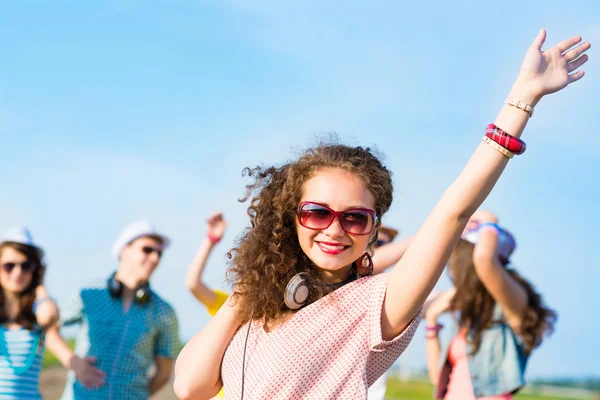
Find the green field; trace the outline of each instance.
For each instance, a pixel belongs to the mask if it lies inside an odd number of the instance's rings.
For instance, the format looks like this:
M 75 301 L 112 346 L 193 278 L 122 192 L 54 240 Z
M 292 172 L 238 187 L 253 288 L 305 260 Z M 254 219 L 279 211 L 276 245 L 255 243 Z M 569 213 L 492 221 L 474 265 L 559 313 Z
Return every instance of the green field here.
M 391 377 L 388 382 L 388 388 L 386 394 L 386 398 L 390 400 L 432 400 L 433 387 L 429 382 L 423 381 L 401 381 Z M 527 394 L 519 394 L 515 396 L 515 400 L 565 400 L 565 398 Z M 42 363 L 43 368 L 49 368 L 61 365 L 50 351 L 46 351 Z M 72 348 L 74 344 L 74 340 L 69 340 L 67 344 Z
M 391 378 L 388 382 L 388 388 L 386 394 L 386 399 L 395 400 L 432 400 L 433 387 L 430 383 L 421 381 L 402 381 Z M 528 394 L 519 394 L 513 397 L 516 400 L 567 400 L 563 397 L 557 397 L 543 396 Z

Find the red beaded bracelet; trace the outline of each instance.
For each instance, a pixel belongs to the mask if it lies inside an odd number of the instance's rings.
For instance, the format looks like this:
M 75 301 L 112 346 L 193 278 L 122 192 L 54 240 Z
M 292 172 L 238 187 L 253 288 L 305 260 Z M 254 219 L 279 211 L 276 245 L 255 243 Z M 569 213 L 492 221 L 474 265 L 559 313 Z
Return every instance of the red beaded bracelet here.
M 498 127 L 494 124 L 489 124 L 486 129 L 486 136 L 501 146 L 513 153 L 517 155 L 523 154 L 526 149 L 526 143 L 519 139 L 512 136 Z
M 210 234 L 207 235 L 207 236 L 209 240 L 212 244 L 217 244 L 221 239 L 220 237 L 216 237 Z

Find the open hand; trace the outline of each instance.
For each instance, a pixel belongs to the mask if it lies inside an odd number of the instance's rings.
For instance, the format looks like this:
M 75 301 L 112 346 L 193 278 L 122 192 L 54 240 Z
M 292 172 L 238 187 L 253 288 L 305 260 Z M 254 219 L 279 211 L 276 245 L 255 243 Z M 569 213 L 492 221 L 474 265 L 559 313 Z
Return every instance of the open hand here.
M 556 92 L 564 88 L 571 83 L 580 79 L 585 75 L 583 70 L 575 71 L 589 60 L 585 53 L 591 46 L 589 42 L 580 43 L 582 38 L 577 36 L 564 40 L 555 46 L 543 51 L 542 47 L 546 39 L 546 31 L 542 28 L 527 52 L 521 68 L 518 80 L 527 86 L 535 99 L 539 100 L 542 96 Z
M 94 366 L 98 360 L 94 357 L 88 356 L 83 358 L 79 357 L 75 357 L 72 362 L 72 369 L 74 370 L 77 380 L 87 389 L 99 388 L 105 384 L 106 374 L 102 371 Z

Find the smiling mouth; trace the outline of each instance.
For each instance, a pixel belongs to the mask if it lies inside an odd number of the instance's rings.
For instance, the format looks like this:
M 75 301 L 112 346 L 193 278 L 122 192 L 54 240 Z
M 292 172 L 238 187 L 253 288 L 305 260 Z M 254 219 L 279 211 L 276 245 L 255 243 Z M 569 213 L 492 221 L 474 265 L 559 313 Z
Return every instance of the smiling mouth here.
M 315 241 L 321 250 L 327 254 L 339 254 L 351 247 L 343 244 L 330 243 Z

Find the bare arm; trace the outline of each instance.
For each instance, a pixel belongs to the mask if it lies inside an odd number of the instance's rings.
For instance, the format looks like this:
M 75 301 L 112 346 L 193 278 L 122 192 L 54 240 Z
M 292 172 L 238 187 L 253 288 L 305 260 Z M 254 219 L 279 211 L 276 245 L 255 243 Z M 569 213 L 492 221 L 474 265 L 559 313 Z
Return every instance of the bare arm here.
M 528 302 L 526 290 L 508 273 L 506 269 L 499 261 L 496 250 L 498 233 L 493 227 L 483 227 L 480 232 L 479 240 L 475 247 L 473 258 L 477 275 L 492 297 L 501 305 L 508 324 L 515 332 L 519 332 L 521 323 Z
M 203 282 L 202 277 L 206 264 L 211 252 L 217 241 L 221 239 L 226 228 L 226 222 L 220 212 L 216 212 L 207 219 L 208 229 L 208 235 L 198 250 L 188 270 L 185 280 L 186 287 L 198 300 L 208 307 L 212 306 L 217 299 L 215 293 Z
M 505 168 L 508 159 L 489 145 L 481 143 L 477 148 L 459 176 L 446 191 L 420 229 L 403 257 L 390 273 L 382 315 L 382 332 L 384 339 L 390 339 L 398 335 L 412 320 L 439 278 L 459 237 L 469 218 L 477 209 L 489 194 Z M 583 44 L 563 55 L 563 53 L 580 41 L 580 37 L 569 39 L 542 53 L 541 48 L 545 39 L 545 31 L 541 31 L 528 51 L 522 66 L 520 74 L 509 94 L 509 98 L 522 101 L 534 107 L 544 95 L 560 90 L 583 76 L 583 71 L 568 75 L 587 60 L 585 56 L 568 64 L 589 48 L 589 44 Z M 501 109 L 494 123 L 515 137 L 520 138 L 530 116 L 522 110 L 505 105 Z
M 35 316 L 38 325 L 44 329 L 52 326 L 58 322 L 59 318 L 59 311 L 55 301 L 51 299 L 44 285 L 39 285 L 36 289 L 36 296 Z
M 216 297 L 215 293 L 203 282 L 202 278 L 207 260 L 214 246 L 212 242 L 207 238 L 206 238 L 197 252 L 188 270 L 185 280 L 185 284 L 188 290 L 202 303 L 207 306 L 214 304 Z
M 46 336 L 46 343 L 47 347 L 57 358 L 64 367 L 70 369 L 72 368 L 72 360 L 75 356 L 74 352 L 73 352 L 65 342 L 60 334 L 58 325 L 55 325 L 48 329 Z
M 438 317 L 449 310 L 450 303 L 456 292 L 455 287 L 443 292 L 430 296 L 425 303 L 424 310 L 426 325 L 427 328 L 435 327 L 438 323 Z M 439 339 L 438 330 L 433 331 L 427 330 L 426 335 L 426 352 L 428 372 L 429 377 L 432 384 L 437 385 L 440 372 L 440 362 L 441 348 Z
M 170 379 L 171 373 L 173 367 L 174 361 L 173 359 L 157 356 L 155 359 L 156 370 L 150 381 L 149 388 L 150 395 L 152 395 L 159 391 Z
M 223 386 L 220 374 L 220 368 L 225 351 L 231 339 L 241 324 L 235 306 L 231 306 L 229 299 L 220 309 L 203 330 L 194 336 L 186 345 L 180 353 L 175 363 L 175 375 L 174 390 L 180 400 L 196 400 L 209 399 L 215 396 Z
M 375 251 L 373 258 L 372 256 L 374 267 L 373 274 L 378 274 L 384 272 L 386 269 L 395 264 L 400 260 L 408 248 L 413 238 L 411 237 L 400 240 L 394 241 L 379 247 Z
M 78 381 L 80 381 L 85 388 L 97 388 L 104 385 L 106 376 L 104 372 L 93 366 L 97 361 L 95 357 L 89 357 L 81 358 L 75 355 L 74 353 L 64 340 L 60 334 L 58 325 L 54 325 L 46 332 L 46 344 L 48 348 L 57 358 L 64 367 L 68 369 L 72 369 L 75 373 Z
M 433 385 L 437 385 L 438 383 L 440 371 L 439 364 L 440 360 L 441 348 L 438 332 L 427 332 L 426 337 L 426 354 L 427 362 L 428 374 L 430 381 Z

